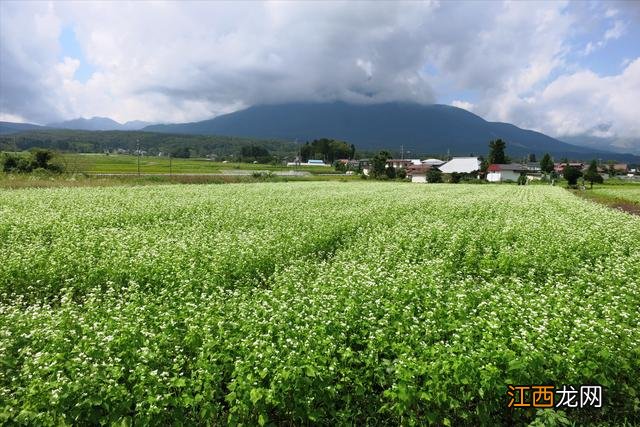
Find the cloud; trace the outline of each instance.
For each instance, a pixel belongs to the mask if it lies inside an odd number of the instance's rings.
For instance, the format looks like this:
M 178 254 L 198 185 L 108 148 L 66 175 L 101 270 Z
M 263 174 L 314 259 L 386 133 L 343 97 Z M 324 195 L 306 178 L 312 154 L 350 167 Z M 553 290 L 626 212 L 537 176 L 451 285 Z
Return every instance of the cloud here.
M 466 101 L 460 100 L 453 100 L 451 104 L 452 106 L 464 109 L 469 111 L 473 111 L 474 107 L 475 107 L 474 104 Z
M 640 152 L 640 106 L 636 99 L 640 89 L 640 57 L 629 63 L 620 74 L 612 76 L 601 76 L 589 70 L 584 69 L 568 74 L 561 75 L 530 96 L 524 97 L 512 92 L 505 93 L 495 101 L 504 106 L 499 110 L 504 114 L 497 119 L 523 125 L 560 138 L 571 137 L 571 141 L 579 142 L 581 136 L 588 139 L 599 138 L 606 138 L 615 146 L 634 152 Z
M 618 39 L 625 33 L 626 29 L 626 24 L 620 20 L 616 20 L 613 24 L 613 26 L 606 30 L 604 34 L 602 39 L 597 42 L 588 42 L 583 52 L 585 56 L 590 54 L 596 50 L 601 48 L 605 46 L 610 40 L 614 40 Z
M 370 4 L 280 3 L 136 3 L 114 7 L 104 3 L 55 3 L 48 10 L 60 22 L 43 37 L 56 50 L 62 22 L 73 23 L 75 32 L 88 60 L 96 71 L 86 83 L 77 82 L 69 72 L 72 62 L 59 63 L 55 55 L 39 58 L 40 69 L 17 90 L 13 79 L 2 79 L 3 109 L 42 121 L 74 115 L 108 115 L 122 120 L 132 118 L 147 120 L 176 121 L 201 119 L 247 105 L 298 100 L 343 100 L 355 102 L 378 102 L 398 100 L 411 100 L 427 103 L 436 101 L 432 89 L 421 70 L 426 58 L 421 16 L 428 15 L 433 7 L 428 3 L 406 4 Z M 16 48 L 3 55 L 3 68 L 16 66 L 9 74 L 19 75 L 18 52 L 26 50 L 22 44 L 34 19 L 35 9 L 26 13 L 21 5 L 3 3 L 2 15 L 11 20 L 19 16 L 21 24 L 3 34 L 3 45 L 15 44 Z M 28 90 L 31 98 L 46 106 L 41 111 L 15 101 Z M 36 81 L 40 87 L 33 91 L 26 83 Z
M 619 89 L 635 85 L 636 52 L 624 52 L 629 61 L 619 76 L 603 77 L 573 59 L 585 45 L 572 39 L 590 16 L 589 33 L 599 32 L 592 46 L 626 36 L 639 9 L 628 2 L 600 4 L 595 14 L 586 4 L 557 2 L 264 2 L 123 2 L 116 5 L 106 2 L 22 2 L 0 1 L 0 115 L 44 123 L 84 116 L 108 116 L 120 121 L 135 120 L 178 122 L 200 120 L 255 104 L 301 101 L 341 100 L 362 103 L 394 101 L 449 102 L 492 120 L 505 121 L 557 135 L 594 132 L 640 137 L 640 131 L 629 116 L 637 112 L 633 104 L 623 109 L 620 100 L 629 97 Z M 66 55 L 60 41 L 61 33 L 72 30 L 82 52 L 82 58 Z M 77 80 L 79 67 L 89 65 L 93 71 L 86 81 Z M 604 132 L 598 125 L 604 123 L 612 125 Z

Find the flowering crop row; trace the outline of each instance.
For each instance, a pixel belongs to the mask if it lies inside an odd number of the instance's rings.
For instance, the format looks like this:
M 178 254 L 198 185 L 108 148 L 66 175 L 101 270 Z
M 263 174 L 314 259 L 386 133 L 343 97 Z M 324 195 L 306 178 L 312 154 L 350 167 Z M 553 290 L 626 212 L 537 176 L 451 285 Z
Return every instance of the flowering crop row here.
M 0 420 L 31 424 L 163 423 L 208 424 L 452 424 L 525 423 L 538 415 L 528 410 L 507 408 L 506 384 L 602 384 L 606 400 L 599 412 L 577 410 L 566 414 L 576 422 L 637 420 L 640 407 L 640 219 L 584 201 L 561 189 L 543 186 L 422 186 L 355 182 L 36 190 L 0 191 Z

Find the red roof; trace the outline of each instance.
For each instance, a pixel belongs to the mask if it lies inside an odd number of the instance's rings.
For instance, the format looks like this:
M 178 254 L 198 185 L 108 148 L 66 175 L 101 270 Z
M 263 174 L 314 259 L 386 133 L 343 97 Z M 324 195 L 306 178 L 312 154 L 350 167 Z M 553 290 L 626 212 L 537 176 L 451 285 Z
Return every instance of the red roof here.
M 489 172 L 507 171 L 522 172 L 528 171 L 527 170 L 529 169 L 525 166 L 520 164 L 514 163 L 510 163 L 512 164 L 490 164 L 487 170 Z

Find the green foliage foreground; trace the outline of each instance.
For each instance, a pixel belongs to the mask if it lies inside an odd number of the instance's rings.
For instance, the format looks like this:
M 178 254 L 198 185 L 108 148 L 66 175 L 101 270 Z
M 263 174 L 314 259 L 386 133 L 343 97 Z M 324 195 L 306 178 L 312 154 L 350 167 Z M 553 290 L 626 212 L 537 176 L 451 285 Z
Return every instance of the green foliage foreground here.
M 127 424 L 368 424 L 470 424 L 521 423 L 553 419 L 549 413 L 507 408 L 506 384 L 604 385 L 603 409 L 568 410 L 565 416 L 577 423 L 639 421 L 640 299 L 640 219 L 578 198 L 560 188 L 548 186 L 399 185 L 395 183 L 352 182 L 115 188 L 43 189 L 0 191 L 0 421 L 38 425 L 118 423 Z

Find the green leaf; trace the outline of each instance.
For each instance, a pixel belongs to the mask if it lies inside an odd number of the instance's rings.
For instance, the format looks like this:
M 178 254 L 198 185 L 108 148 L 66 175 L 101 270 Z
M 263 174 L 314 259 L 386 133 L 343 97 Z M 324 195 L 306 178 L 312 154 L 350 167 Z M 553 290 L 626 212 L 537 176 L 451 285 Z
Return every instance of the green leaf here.
M 259 388 L 255 388 L 250 391 L 250 398 L 251 402 L 255 405 L 263 396 L 262 390 Z
M 258 418 L 258 423 L 260 426 L 264 426 L 267 422 L 268 421 L 267 417 L 263 414 L 260 414 Z
M 305 369 L 306 376 L 310 377 L 314 377 L 316 376 L 316 372 L 314 368 L 311 366 L 307 365 Z

